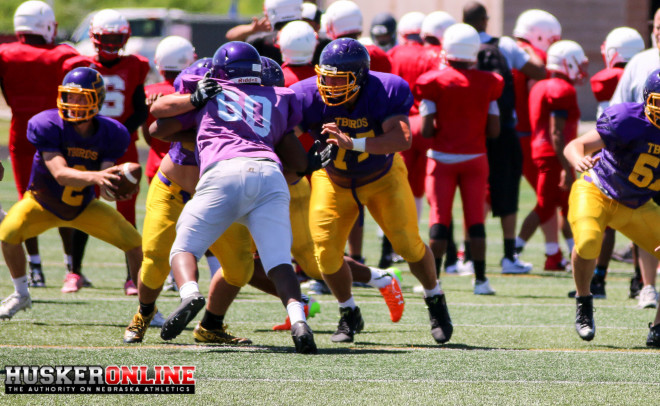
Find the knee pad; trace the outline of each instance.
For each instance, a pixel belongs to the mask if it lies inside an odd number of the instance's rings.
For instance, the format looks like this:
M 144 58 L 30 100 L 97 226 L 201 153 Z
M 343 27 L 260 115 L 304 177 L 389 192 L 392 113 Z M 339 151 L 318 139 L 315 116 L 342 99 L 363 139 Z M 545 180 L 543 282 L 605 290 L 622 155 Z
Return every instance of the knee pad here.
M 430 228 L 429 235 L 431 240 L 448 240 L 449 238 L 449 227 L 442 224 L 433 224 Z
M 484 224 L 474 224 L 468 228 L 468 235 L 472 238 L 484 238 L 486 237 L 485 228 Z
M 599 236 L 597 231 L 585 230 L 587 231 L 580 231 L 574 236 L 575 240 L 575 246 L 574 248 L 579 256 L 585 259 L 595 259 L 599 256 L 602 244 L 602 236 Z

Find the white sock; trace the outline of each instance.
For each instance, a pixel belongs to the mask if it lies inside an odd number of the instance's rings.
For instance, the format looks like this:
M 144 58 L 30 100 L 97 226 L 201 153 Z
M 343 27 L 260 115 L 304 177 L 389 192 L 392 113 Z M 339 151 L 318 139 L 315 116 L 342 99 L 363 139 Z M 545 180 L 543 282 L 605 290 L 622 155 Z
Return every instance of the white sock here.
M 545 250 L 546 255 L 550 256 L 556 254 L 559 250 L 559 244 L 555 242 L 550 242 L 552 243 L 545 243 Z
M 440 295 L 444 293 L 442 289 L 441 288 L 439 283 L 438 282 L 434 288 L 430 290 L 424 289 L 424 297 L 432 297 L 438 295 Z
M 377 226 L 377 235 L 379 238 L 383 238 L 384 237 L 384 233 L 381 227 L 379 226 Z
M 345 302 L 340 302 L 339 305 L 340 308 L 344 308 L 348 307 L 352 309 L 355 309 L 357 306 L 354 300 L 353 296 L 351 296 L 350 299 Z
M 41 264 L 41 258 L 39 254 L 35 255 L 28 255 L 29 261 L 30 263 L 37 264 Z
M 287 312 L 290 319 L 291 325 L 293 325 L 297 322 L 301 321 L 306 322 L 306 319 L 304 311 L 303 303 L 296 301 L 290 303 L 286 306 Z
M 220 268 L 221 266 L 218 259 L 214 256 L 207 256 L 206 258 L 210 270 L 210 274 L 211 278 L 212 279 L 215 274 Z
M 15 287 L 15 291 L 21 296 L 29 296 L 28 284 L 28 280 L 27 275 L 17 278 L 12 278 Z
M 380 289 L 389 286 L 391 283 L 392 278 L 391 278 L 390 274 L 385 271 L 378 268 L 370 267 L 371 275 L 371 279 L 367 283 L 368 285 Z
M 565 239 L 565 241 L 567 245 L 569 254 L 571 253 L 574 247 L 574 239 L 572 238 L 567 238 L 569 239 Z
M 516 237 L 515 242 L 515 247 L 518 248 L 524 248 L 526 244 L 526 241 L 519 237 Z
M 420 222 L 423 209 L 423 204 L 424 198 L 422 197 L 415 197 L 415 203 L 417 211 L 417 219 L 418 225 Z
M 184 299 L 188 297 L 192 296 L 196 293 L 199 293 L 199 290 L 198 283 L 194 281 L 190 281 L 185 283 L 179 288 L 179 292 L 181 299 Z

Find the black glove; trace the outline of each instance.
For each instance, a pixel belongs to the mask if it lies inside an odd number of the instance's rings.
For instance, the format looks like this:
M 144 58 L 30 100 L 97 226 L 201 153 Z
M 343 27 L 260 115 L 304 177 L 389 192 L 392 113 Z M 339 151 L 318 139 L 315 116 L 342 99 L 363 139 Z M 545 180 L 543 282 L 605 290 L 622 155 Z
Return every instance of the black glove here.
M 194 93 L 191 94 L 190 99 L 191 104 L 196 108 L 200 108 L 204 106 L 208 101 L 222 91 L 222 86 L 217 82 L 210 77 L 210 71 L 205 74 L 204 78 L 197 83 L 197 88 Z
M 328 144 L 324 149 L 319 152 L 319 147 L 321 146 L 321 142 L 317 139 L 314 144 L 310 149 L 307 154 L 308 160 L 308 166 L 304 172 L 299 172 L 296 174 L 300 176 L 304 176 L 311 175 L 315 171 L 326 167 L 330 163 L 331 159 L 332 148 L 332 144 Z

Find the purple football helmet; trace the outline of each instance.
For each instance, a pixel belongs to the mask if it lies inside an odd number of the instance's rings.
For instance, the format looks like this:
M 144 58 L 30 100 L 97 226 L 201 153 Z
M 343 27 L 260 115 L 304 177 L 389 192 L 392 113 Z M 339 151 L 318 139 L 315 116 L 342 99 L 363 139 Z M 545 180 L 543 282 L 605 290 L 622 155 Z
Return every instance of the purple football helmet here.
M 643 96 L 646 116 L 653 125 L 660 128 L 660 69 L 656 69 L 650 74 L 646 80 L 643 92 Z
M 64 78 L 62 84 L 58 88 L 58 92 L 57 105 L 60 117 L 65 121 L 74 122 L 80 122 L 89 120 L 95 116 L 100 110 L 104 101 L 106 90 L 102 76 L 96 70 L 86 67 L 78 67 L 69 72 Z
M 359 41 L 349 38 L 339 38 L 329 43 L 322 51 L 319 63 L 315 68 L 317 75 L 317 86 L 322 99 L 327 105 L 336 106 L 347 102 L 352 99 L 358 94 L 361 87 L 367 80 L 370 64 L 370 57 L 368 51 Z M 327 78 L 335 78 L 346 79 L 341 83 L 327 84 Z
M 284 75 L 280 65 L 272 59 L 261 55 L 262 67 L 262 82 L 261 82 L 263 86 L 273 86 L 284 87 L 285 85 Z
M 218 79 L 228 80 L 237 83 L 245 83 L 260 84 L 262 76 L 262 63 L 258 51 L 251 45 L 245 42 L 233 41 L 220 46 L 213 56 L 212 69 L 212 76 Z

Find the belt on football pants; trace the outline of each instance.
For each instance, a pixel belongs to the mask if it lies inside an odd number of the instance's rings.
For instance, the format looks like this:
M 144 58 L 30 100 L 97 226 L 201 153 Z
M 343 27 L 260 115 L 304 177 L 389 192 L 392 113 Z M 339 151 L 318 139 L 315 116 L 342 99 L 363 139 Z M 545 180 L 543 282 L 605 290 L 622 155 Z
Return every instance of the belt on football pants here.
M 183 190 L 179 185 L 175 184 L 170 180 L 159 170 L 157 173 L 157 175 L 161 182 L 163 183 L 171 189 L 173 193 L 178 193 L 182 198 L 184 204 L 191 199 L 191 194 Z
M 593 170 L 594 169 L 589 169 L 588 171 L 583 173 L 583 179 L 588 182 L 593 184 L 606 196 L 611 199 L 613 199 L 613 198 L 607 190 L 601 185 L 600 181 L 597 176 Z

